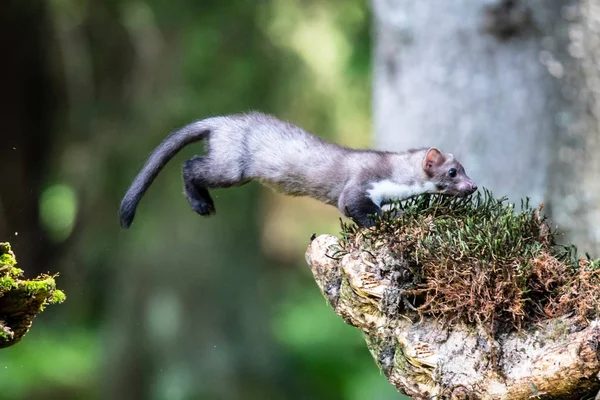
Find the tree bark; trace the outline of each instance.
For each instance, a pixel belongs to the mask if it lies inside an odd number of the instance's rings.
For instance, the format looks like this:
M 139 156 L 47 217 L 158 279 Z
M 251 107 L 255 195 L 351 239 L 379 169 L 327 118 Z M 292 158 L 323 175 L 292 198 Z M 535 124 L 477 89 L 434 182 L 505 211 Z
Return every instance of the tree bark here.
M 323 234 L 313 240 L 308 249 L 306 258 L 318 285 L 332 307 L 347 323 L 365 332 L 367 344 L 377 364 L 387 378 L 399 391 L 416 399 L 444 398 L 461 399 L 510 399 L 514 400 L 536 398 L 559 399 L 580 399 L 598 391 L 600 366 L 599 353 L 600 321 L 594 320 L 583 328 L 569 318 L 560 318 L 543 322 L 533 329 L 499 335 L 493 340 L 484 332 L 465 325 L 457 325 L 451 328 L 436 320 L 426 318 L 415 324 L 407 317 L 390 318 L 384 311 L 385 297 L 398 284 L 381 278 L 384 274 L 380 267 L 392 263 L 389 259 L 378 259 L 366 250 L 353 251 L 338 259 L 335 254 L 340 250 L 338 238 Z
M 583 250 L 588 251 L 596 256 L 600 256 L 600 168 L 600 160 L 597 156 L 600 149 L 600 8 L 596 1 L 583 0 L 562 8 L 562 15 L 565 21 L 555 54 L 556 59 L 564 68 L 564 73 L 561 79 L 557 80 L 564 102 L 564 108 L 556 112 L 556 119 L 559 123 L 559 131 L 554 140 L 549 168 L 553 178 L 549 183 L 548 199 L 552 207 L 553 217 L 560 227 L 570 233 L 570 240 L 577 244 Z
M 375 35 L 374 121 L 377 147 L 388 150 L 404 150 L 411 147 L 436 146 L 455 154 L 478 185 L 490 189 L 499 196 L 506 195 L 517 204 L 528 195 L 534 203 L 546 203 L 546 213 L 570 235 L 569 239 L 592 253 L 599 254 L 600 190 L 597 177 L 600 170 L 600 162 L 596 156 L 599 145 L 598 136 L 598 87 L 600 80 L 597 57 L 600 48 L 598 36 L 598 8 L 591 1 L 539 0 L 467 0 L 447 1 L 373 0 Z

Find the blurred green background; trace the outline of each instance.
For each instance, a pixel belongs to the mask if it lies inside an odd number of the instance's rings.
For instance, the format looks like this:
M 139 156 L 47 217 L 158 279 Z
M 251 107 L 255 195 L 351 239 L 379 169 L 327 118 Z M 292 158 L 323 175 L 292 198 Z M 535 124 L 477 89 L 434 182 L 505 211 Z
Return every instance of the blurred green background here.
M 361 147 L 371 144 L 371 19 L 368 1 L 267 0 L 257 1 L 57 0 L 24 2 L 5 0 L 0 18 L 4 87 L 3 118 L 5 131 L 0 152 L 0 240 L 12 242 L 19 264 L 29 276 L 46 271 L 59 272 L 58 285 L 67 292 L 67 302 L 44 312 L 21 343 L 0 352 L 0 398 L 5 399 L 393 399 L 402 398 L 379 372 L 363 342 L 362 335 L 335 315 L 319 292 L 303 259 L 311 233 L 339 233 L 339 211 L 312 200 L 283 197 L 255 184 L 213 193 L 218 215 L 204 220 L 191 211 L 182 193 L 180 163 L 201 150 L 200 144 L 186 148 L 159 176 L 139 206 L 135 223 L 127 232 L 119 228 L 117 212 L 121 197 L 147 156 L 169 131 L 203 117 L 253 110 L 275 114 L 335 142 Z

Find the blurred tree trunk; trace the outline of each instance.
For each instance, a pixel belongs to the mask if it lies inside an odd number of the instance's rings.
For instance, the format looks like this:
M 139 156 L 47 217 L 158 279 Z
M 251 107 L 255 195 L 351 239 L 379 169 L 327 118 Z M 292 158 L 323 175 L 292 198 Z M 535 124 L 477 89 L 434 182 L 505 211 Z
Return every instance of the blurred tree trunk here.
M 54 135 L 53 124 L 60 105 L 57 93 L 59 86 L 50 73 L 48 51 L 52 46 L 48 38 L 49 34 L 46 1 L 25 2 L 17 0 L 6 0 L 0 7 L 0 51 L 4 56 L 0 66 L 2 81 L 1 99 L 2 143 L 0 150 L 0 241 L 10 241 L 18 254 L 20 263 L 32 276 L 47 270 L 46 265 L 51 256 L 53 245 L 40 225 L 38 215 L 38 200 L 49 163 Z
M 600 200 L 598 119 L 600 106 L 597 100 L 600 84 L 597 58 L 600 54 L 598 16 L 600 12 L 591 0 L 574 1 L 556 0 L 474 0 L 417 2 L 409 0 L 373 0 L 376 30 L 374 114 L 377 147 L 398 150 L 419 146 L 436 146 L 457 156 L 479 186 L 489 188 L 498 196 L 508 195 L 510 200 L 519 204 L 521 198 L 529 196 L 534 204 L 544 202 L 549 215 L 581 249 L 600 256 Z

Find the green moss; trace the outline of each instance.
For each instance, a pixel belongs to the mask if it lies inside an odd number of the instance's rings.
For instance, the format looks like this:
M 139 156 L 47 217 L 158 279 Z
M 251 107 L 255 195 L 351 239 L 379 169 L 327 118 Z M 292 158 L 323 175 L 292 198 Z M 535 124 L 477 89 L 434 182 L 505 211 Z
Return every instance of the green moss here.
M 547 227 L 538 209 L 530 207 L 528 198 L 522 201 L 520 212 L 516 212 L 514 205 L 507 202 L 506 198 L 495 199 L 491 192 L 484 189 L 483 194 L 479 193 L 473 196 L 461 198 L 441 195 L 420 195 L 401 202 L 394 203 L 391 211 L 385 213 L 377 222 L 377 231 L 374 235 L 379 237 L 397 232 L 404 225 L 429 224 L 428 234 L 418 242 L 419 252 L 437 252 L 440 258 L 449 257 L 473 258 L 486 260 L 509 259 L 515 257 L 528 257 L 539 253 L 542 247 L 554 245 L 551 231 L 542 237 L 542 230 Z M 344 225 L 345 235 L 354 235 L 357 229 Z M 415 240 L 418 232 L 411 232 Z M 394 217 L 400 212 L 400 217 Z
M 5 254 L 0 255 L 0 268 L 9 267 L 11 267 L 16 264 L 16 262 L 13 256 L 9 253 L 5 253 Z
M 23 279 L 23 270 L 16 267 L 16 260 L 8 243 L 0 243 L 0 296 L 2 300 L 0 311 L 3 321 L 10 321 L 10 323 L 0 322 L 0 348 L 7 347 L 16 343 L 27 333 L 35 316 L 45 309 L 48 304 L 58 304 L 64 302 L 66 298 L 64 292 L 56 289 L 55 275 L 42 275 L 30 280 Z
M 0 294 L 3 294 L 2 293 L 10 290 L 17 287 L 16 283 L 14 278 L 10 276 L 7 276 L 0 278 Z
M 11 247 L 9 243 L 4 242 L 0 242 L 0 271 L 6 268 L 13 267 L 16 263 L 16 261 L 13 252 L 11 251 Z
M 51 299 L 49 301 L 50 304 L 58 304 L 62 303 L 66 300 L 66 296 L 64 292 L 58 289 L 53 291 Z
M 23 288 L 27 295 L 48 294 L 53 290 L 54 290 L 56 286 L 54 278 L 48 276 L 47 278 L 39 280 L 20 281 L 19 286 Z
M 12 338 L 10 334 L 6 332 L 2 329 L 0 329 L 0 342 L 5 342 L 11 340 Z
M 384 250 L 391 253 L 400 264 L 394 267 L 395 271 L 381 270 L 382 277 L 395 280 L 391 274 L 401 272 L 404 281 L 398 283 L 405 300 L 411 302 L 411 308 L 416 308 L 421 317 L 425 315 L 441 318 L 451 323 L 459 321 L 475 325 L 482 324 L 491 331 L 503 327 L 520 329 L 522 325 L 575 312 L 583 320 L 600 314 L 600 261 L 580 256 L 574 246 L 561 246 L 556 243 L 557 232 L 553 231 L 539 208 L 532 208 L 527 199 L 521 202 L 520 210 L 502 198 L 494 198 L 491 192 L 485 190 L 481 193 L 464 198 L 436 195 L 422 195 L 397 203 L 377 220 L 374 229 L 363 229 L 351 224 L 343 225 L 341 245 L 346 252 L 369 252 L 374 254 Z
M 394 368 L 399 371 L 404 373 L 408 373 L 410 370 L 408 361 L 403 351 L 402 347 L 398 342 L 396 345 L 396 349 L 394 359 Z

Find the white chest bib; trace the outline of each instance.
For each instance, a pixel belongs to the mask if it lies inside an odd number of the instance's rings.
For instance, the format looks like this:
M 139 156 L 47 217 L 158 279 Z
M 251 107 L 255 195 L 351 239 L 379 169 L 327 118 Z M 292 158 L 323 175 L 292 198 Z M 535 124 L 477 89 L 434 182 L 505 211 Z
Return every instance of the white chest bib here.
M 425 182 L 424 184 L 417 182 L 411 185 L 396 183 L 390 180 L 384 180 L 373 183 L 371 189 L 367 190 L 368 197 L 377 205 L 381 207 L 382 203 L 392 200 L 392 201 L 397 200 L 405 199 L 412 196 L 425 193 L 433 193 L 437 191 L 435 184 L 431 182 Z

